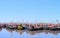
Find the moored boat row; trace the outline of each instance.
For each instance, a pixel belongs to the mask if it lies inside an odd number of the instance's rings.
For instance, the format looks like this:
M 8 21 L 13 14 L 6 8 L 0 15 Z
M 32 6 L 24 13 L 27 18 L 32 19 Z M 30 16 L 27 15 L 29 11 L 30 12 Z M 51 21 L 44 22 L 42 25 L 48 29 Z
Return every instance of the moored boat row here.
M 41 30 L 53 30 L 51 31 L 56 30 L 60 30 L 60 24 L 56 24 L 48 23 L 42 23 L 32 24 L 24 23 L 18 24 L 14 23 L 11 23 L 7 24 L 0 24 L 0 28 L 6 28 L 11 29 L 24 30 L 34 31 Z

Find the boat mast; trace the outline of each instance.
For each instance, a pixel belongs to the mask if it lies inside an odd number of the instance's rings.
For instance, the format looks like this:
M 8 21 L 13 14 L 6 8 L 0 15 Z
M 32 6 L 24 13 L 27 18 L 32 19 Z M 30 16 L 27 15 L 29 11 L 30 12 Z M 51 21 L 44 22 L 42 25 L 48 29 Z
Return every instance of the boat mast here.
M 59 26 L 59 22 L 60 21 L 56 20 L 58 27 L 59 29 L 60 27 Z

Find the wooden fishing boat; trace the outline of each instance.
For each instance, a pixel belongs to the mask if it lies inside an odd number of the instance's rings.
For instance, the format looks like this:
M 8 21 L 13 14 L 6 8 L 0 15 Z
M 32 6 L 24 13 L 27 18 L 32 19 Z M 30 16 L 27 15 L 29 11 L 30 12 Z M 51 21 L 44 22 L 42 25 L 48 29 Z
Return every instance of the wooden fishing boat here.
M 17 29 L 20 30 L 24 30 L 24 28 L 22 24 L 21 24 L 17 26 Z
M 6 28 L 10 29 L 14 29 L 14 27 L 12 26 L 7 26 Z
M 43 28 L 31 28 L 33 29 L 29 29 L 29 31 L 34 31 L 43 30 Z
M 1 24 L 0 27 L 1 28 L 2 28 Z
M 60 29 L 60 27 L 56 27 L 51 29 L 51 30 L 55 31 L 59 31 Z
M 17 29 L 17 25 L 7 25 L 6 28 L 11 29 Z
M 60 27 L 57 25 L 52 24 L 52 25 L 47 26 L 49 27 L 49 30 L 54 31 L 60 30 Z
M 33 25 L 35 26 L 30 26 L 29 31 L 34 31 L 43 30 L 43 27 L 40 25 Z

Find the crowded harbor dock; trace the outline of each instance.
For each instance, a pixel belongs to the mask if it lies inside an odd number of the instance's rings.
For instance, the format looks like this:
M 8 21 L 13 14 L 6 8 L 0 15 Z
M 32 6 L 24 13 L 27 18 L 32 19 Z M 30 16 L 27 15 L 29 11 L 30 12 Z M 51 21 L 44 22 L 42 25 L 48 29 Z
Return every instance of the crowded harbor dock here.
M 60 23 L 55 23 L 57 24 L 51 23 L 18 23 L 20 24 L 16 23 L 0 23 L 0 28 L 6 28 L 11 29 L 24 30 L 34 31 L 43 30 L 48 30 L 55 31 L 60 30 Z

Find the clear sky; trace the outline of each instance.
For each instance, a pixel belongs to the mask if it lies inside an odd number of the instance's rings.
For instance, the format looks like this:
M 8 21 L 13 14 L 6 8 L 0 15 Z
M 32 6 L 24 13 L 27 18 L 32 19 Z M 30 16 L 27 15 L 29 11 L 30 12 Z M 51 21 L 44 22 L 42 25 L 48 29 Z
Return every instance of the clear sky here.
M 60 22 L 60 0 L 0 0 L 0 22 L 6 22 L 15 21 L 13 22 L 21 21 L 22 19 L 26 20 L 24 21 L 35 22 L 33 21 L 37 19 L 37 21 L 41 22 L 45 21 L 43 22 L 56 22 L 55 19 L 58 19 Z

